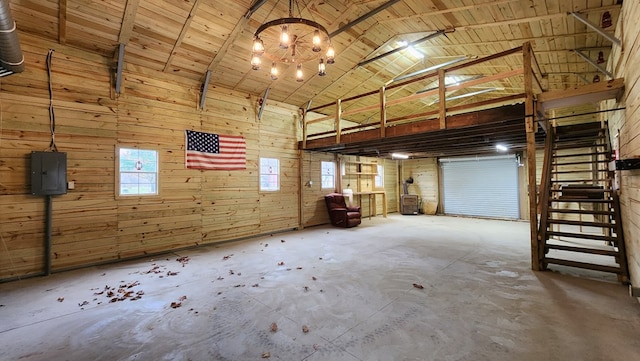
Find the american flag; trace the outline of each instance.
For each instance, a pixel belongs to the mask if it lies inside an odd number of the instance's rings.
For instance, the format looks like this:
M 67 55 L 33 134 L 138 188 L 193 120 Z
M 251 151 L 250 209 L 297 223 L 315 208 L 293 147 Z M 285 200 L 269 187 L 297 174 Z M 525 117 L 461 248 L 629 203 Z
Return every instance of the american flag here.
M 186 167 L 192 169 L 223 170 L 241 170 L 246 169 L 246 144 L 243 136 L 230 136 L 186 130 Z

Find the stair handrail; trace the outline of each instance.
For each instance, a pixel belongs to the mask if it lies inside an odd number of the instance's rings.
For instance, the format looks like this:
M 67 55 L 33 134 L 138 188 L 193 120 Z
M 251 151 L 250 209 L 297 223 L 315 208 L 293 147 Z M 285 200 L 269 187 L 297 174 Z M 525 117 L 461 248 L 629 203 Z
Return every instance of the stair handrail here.
M 552 164 L 552 159 L 553 147 L 555 136 L 555 127 L 548 125 L 547 130 L 543 162 L 539 195 L 538 212 L 540 215 L 540 219 L 538 231 L 538 261 L 541 263 L 544 257 L 546 241 L 548 237 L 547 232 L 548 223 L 547 223 L 550 199 L 550 195 Z M 543 264 L 540 269 L 544 269 Z

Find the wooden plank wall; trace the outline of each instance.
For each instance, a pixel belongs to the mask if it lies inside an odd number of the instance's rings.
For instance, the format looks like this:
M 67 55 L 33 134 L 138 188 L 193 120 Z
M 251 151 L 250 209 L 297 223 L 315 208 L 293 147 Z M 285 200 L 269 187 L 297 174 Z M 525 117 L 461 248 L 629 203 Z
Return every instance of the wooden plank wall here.
M 329 223 L 329 219 L 323 195 L 337 191 L 337 189 L 325 189 L 321 188 L 321 161 L 331 161 L 336 162 L 336 155 L 331 153 L 309 152 L 304 151 L 302 157 L 302 223 L 304 227 L 307 227 Z M 339 169 L 336 169 L 336 176 L 339 177 Z
M 45 57 L 50 47 L 54 49 L 52 76 L 56 122 L 56 143 L 59 151 L 68 153 L 68 181 L 75 181 L 75 189 L 53 199 L 53 255 L 52 267 L 54 271 L 134 257 L 203 244 L 212 243 L 299 227 L 299 158 L 296 141 L 299 137 L 299 117 L 297 107 L 268 101 L 261 121 L 257 119 L 256 97 L 210 86 L 204 112 L 197 109 L 200 83 L 179 76 L 152 71 L 126 64 L 121 95 L 115 98 L 110 88 L 111 70 L 114 66 L 111 59 L 21 34 L 20 39 L 27 66 L 25 72 L 0 79 L 0 281 L 40 273 L 43 268 L 45 198 L 30 195 L 29 160 L 31 151 L 47 150 L 50 142 Z M 184 169 L 184 129 L 245 136 L 247 144 L 247 169 L 242 171 L 205 171 Z M 133 146 L 158 150 L 160 159 L 160 195 L 156 197 L 115 197 L 115 154 L 117 146 Z M 279 157 L 281 164 L 281 191 L 267 193 L 258 191 L 258 164 L 260 157 Z
M 636 1 L 627 1 L 622 4 L 622 20 L 618 24 L 615 35 L 624 42 L 622 48 L 614 46 L 611 58 L 609 59 L 608 66 L 613 72 L 616 78 L 625 77 L 625 91 L 621 102 L 607 101 L 607 109 L 622 107 L 626 107 L 624 112 L 612 112 L 609 121 L 610 136 L 613 138 L 619 129 L 620 158 L 640 158 L 640 66 L 640 36 L 640 24 L 637 20 L 640 16 L 640 3 Z M 620 197 L 623 221 L 624 235 L 627 247 L 627 253 L 632 282 L 634 286 L 640 286 L 640 171 L 636 170 L 618 171 L 620 178 Z
M 436 214 L 439 203 L 439 176 L 438 163 L 436 158 L 426 158 L 424 159 L 417 159 L 403 160 L 401 164 L 402 166 L 402 175 L 401 180 L 403 181 L 412 176 L 415 183 L 408 185 L 408 194 L 417 194 L 422 203 L 422 208 L 425 214 Z M 404 190 L 400 188 L 400 194 Z

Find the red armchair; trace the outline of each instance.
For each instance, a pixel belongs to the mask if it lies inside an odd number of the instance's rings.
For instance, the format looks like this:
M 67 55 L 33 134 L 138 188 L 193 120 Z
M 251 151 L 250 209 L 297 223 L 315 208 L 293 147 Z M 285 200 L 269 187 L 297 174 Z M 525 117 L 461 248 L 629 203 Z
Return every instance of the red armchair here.
M 361 223 L 361 211 L 359 206 L 347 206 L 343 195 L 339 193 L 333 193 L 325 195 L 325 201 L 332 225 L 345 228 L 357 226 Z

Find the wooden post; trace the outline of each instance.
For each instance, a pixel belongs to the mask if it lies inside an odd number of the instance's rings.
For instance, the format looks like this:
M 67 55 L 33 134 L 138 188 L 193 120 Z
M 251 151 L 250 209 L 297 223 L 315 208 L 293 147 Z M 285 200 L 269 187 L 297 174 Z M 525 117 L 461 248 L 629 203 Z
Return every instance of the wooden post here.
M 308 131 L 307 118 L 306 120 L 308 109 L 305 109 L 304 113 L 303 111 L 302 124 L 302 148 L 305 149 L 306 149 L 307 145 L 307 137 Z
M 532 270 L 536 271 L 540 270 L 539 251 L 538 228 L 537 200 L 536 183 L 536 149 L 535 138 L 536 126 L 534 116 L 533 81 L 532 80 L 533 75 L 532 64 L 532 50 L 530 42 L 526 42 L 523 46 L 524 87 L 526 96 L 525 105 L 525 121 L 527 148 L 526 152 L 527 156 L 528 182 L 529 204 L 530 230 L 531 254 L 531 263 Z
M 341 99 L 337 99 L 336 104 L 335 124 L 336 134 L 336 144 L 338 144 L 342 141 L 340 139 L 341 137 L 341 127 L 340 120 L 342 111 L 341 108 Z
M 381 138 L 385 138 L 386 134 L 386 126 L 387 122 L 386 109 L 386 89 L 383 85 L 380 89 L 380 136 Z
M 445 72 L 442 68 L 438 70 L 438 77 L 439 83 L 438 81 L 439 93 L 439 111 L 440 129 L 446 129 L 446 91 L 445 76 Z

